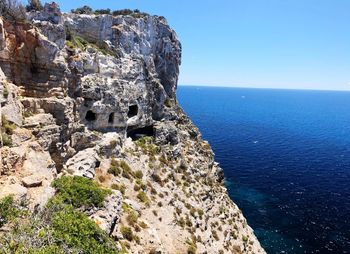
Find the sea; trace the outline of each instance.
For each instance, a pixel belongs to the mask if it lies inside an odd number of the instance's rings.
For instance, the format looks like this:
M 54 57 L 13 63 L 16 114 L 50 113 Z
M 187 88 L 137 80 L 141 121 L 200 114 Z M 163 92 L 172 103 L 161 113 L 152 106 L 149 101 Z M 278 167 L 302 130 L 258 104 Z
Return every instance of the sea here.
M 284 90 L 210 87 L 179 86 L 177 93 L 179 103 L 212 146 L 216 158 L 225 172 L 225 183 L 231 198 L 240 208 L 267 253 L 350 253 L 350 92 L 334 91 Z

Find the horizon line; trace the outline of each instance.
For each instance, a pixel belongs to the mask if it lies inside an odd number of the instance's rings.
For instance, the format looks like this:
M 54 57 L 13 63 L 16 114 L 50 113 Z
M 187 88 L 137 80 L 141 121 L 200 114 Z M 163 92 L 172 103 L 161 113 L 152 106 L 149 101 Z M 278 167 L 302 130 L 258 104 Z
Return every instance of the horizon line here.
M 350 92 L 350 87 L 348 90 L 340 89 L 332 89 L 312 88 L 286 88 L 266 87 L 246 87 L 242 86 L 226 85 L 211 85 L 213 84 L 208 85 L 188 84 L 180 84 L 179 82 L 178 86 L 186 87 L 201 87 L 220 88 L 230 88 L 249 89 L 258 89 L 265 90 L 263 89 L 270 90 L 292 90 L 311 91 L 325 91 L 344 92 Z

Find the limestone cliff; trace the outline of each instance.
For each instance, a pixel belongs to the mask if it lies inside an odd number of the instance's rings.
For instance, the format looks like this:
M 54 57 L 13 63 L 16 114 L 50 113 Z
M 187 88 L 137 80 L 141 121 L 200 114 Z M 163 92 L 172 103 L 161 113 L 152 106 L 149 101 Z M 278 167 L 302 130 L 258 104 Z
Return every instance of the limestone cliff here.
M 14 23 L 0 19 L 0 57 L 1 77 L 0 96 L 2 120 L 2 141 L 0 167 L 0 198 L 10 194 L 27 199 L 32 210 L 43 206 L 55 191 L 51 186 L 52 180 L 63 175 L 78 175 L 93 179 L 101 185 L 114 191 L 105 202 L 104 207 L 87 211 L 88 215 L 119 244 L 126 241 L 120 232 L 121 226 L 132 226 L 138 238 L 128 244 L 128 253 L 186 253 L 190 245 L 198 253 L 265 253 L 239 209 L 229 198 L 223 183 L 223 174 L 208 143 L 202 139 L 201 134 L 181 109 L 176 99 L 176 89 L 181 59 L 181 45 L 176 35 L 163 17 L 146 15 L 94 15 L 62 14 L 57 4 L 46 4 L 43 11 L 27 13 L 28 23 Z M 130 224 L 130 211 L 137 212 L 137 222 Z

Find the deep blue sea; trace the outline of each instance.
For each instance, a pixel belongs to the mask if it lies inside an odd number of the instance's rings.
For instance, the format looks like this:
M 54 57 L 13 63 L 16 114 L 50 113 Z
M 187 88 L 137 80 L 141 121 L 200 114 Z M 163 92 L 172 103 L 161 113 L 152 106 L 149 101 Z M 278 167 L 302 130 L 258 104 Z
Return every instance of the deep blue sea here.
M 199 128 L 205 139 L 209 141 L 216 155 L 216 159 L 221 165 L 225 172 L 227 188 L 232 199 L 240 207 L 264 248 L 270 253 L 350 253 L 350 92 L 255 89 L 196 87 L 179 86 L 178 91 L 178 100 L 185 111 Z

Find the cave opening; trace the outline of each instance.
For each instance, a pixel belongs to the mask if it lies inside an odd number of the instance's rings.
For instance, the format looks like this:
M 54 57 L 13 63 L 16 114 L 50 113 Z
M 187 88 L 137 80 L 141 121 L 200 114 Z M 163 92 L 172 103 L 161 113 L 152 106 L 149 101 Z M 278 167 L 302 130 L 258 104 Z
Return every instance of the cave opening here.
M 136 116 L 138 113 L 138 106 L 136 105 L 131 105 L 129 106 L 128 117 L 130 118 Z
M 141 128 L 133 129 L 128 129 L 127 132 L 127 137 L 130 137 L 133 141 L 138 140 L 138 139 L 143 137 L 148 136 L 152 137 L 154 134 L 154 130 L 153 125 L 149 125 L 151 126 L 146 126 Z
M 113 124 L 114 122 L 114 113 L 113 112 L 109 114 L 108 123 Z
M 90 110 L 88 111 L 87 112 L 85 118 L 87 121 L 95 121 L 96 119 L 96 114 Z

